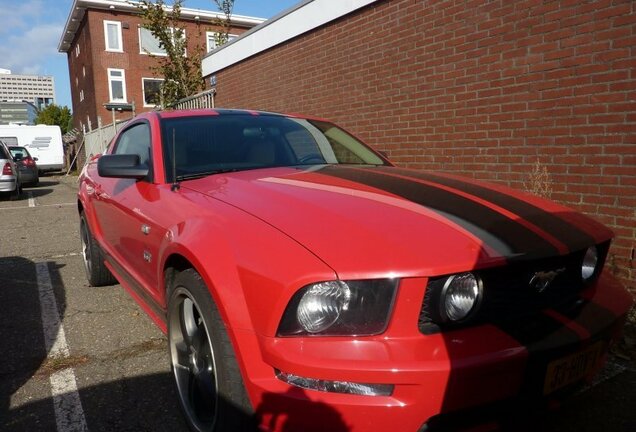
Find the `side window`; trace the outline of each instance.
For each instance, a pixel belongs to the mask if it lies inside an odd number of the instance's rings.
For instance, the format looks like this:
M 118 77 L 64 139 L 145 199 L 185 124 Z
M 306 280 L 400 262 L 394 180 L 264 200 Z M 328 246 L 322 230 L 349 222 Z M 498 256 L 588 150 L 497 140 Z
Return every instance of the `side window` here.
M 135 154 L 139 155 L 141 164 L 150 164 L 150 131 L 148 123 L 139 123 L 122 132 L 117 143 L 114 150 L 114 154 Z

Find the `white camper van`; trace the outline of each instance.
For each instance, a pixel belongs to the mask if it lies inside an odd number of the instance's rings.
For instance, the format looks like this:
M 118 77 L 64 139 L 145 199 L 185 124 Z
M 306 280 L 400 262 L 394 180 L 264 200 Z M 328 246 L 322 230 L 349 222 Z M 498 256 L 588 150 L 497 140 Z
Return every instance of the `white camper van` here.
M 8 146 L 12 146 L 16 145 L 26 147 L 33 158 L 37 158 L 37 166 L 40 171 L 58 171 L 64 169 L 64 152 L 60 126 L 38 125 L 0 125 L 0 140 Z

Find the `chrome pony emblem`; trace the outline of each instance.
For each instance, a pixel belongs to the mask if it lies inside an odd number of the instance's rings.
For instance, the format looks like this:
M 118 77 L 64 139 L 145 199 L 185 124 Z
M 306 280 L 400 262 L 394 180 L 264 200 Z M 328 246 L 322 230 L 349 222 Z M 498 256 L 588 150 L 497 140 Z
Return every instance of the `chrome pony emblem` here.
M 565 267 L 550 271 L 543 271 L 535 272 L 531 279 L 529 283 L 530 287 L 534 289 L 540 293 L 544 292 L 558 275 L 565 272 L 566 268 Z

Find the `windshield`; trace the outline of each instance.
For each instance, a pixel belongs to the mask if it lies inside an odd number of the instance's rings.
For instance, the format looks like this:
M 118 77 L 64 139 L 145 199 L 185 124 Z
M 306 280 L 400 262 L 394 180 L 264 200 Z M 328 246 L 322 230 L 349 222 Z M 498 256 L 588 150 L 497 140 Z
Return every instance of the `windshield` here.
M 162 137 L 164 148 L 165 167 L 168 180 L 172 181 L 174 169 L 178 180 L 199 177 L 216 173 L 270 167 L 334 164 L 387 165 L 385 161 L 364 144 L 334 124 L 322 121 L 299 119 L 272 115 L 225 114 L 217 116 L 199 116 L 164 119 L 162 123 Z M 173 168 L 172 159 L 173 153 L 176 154 L 176 163 Z

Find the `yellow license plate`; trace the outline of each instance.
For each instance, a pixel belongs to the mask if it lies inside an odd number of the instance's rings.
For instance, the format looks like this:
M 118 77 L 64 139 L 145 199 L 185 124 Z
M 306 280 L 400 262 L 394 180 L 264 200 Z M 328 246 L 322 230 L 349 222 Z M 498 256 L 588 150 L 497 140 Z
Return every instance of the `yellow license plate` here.
M 603 354 L 604 346 L 602 342 L 598 342 L 584 350 L 568 356 L 555 360 L 548 364 L 544 386 L 544 394 L 548 394 L 575 382 L 587 376 L 593 372 L 597 366 Z

